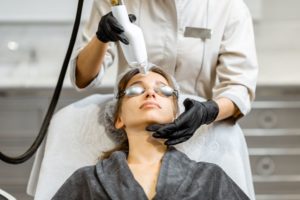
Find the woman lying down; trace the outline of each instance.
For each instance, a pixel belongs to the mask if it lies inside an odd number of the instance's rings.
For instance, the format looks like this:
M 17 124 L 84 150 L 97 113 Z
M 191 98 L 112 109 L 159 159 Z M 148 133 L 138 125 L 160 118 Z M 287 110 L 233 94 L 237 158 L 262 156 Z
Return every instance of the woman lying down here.
M 178 151 L 173 146 L 166 146 L 163 139 L 158 139 L 153 137 L 151 132 L 146 131 L 146 127 L 151 124 L 158 124 L 170 123 L 175 119 L 178 109 L 178 92 L 176 89 L 176 84 L 172 78 L 158 67 L 152 67 L 146 75 L 140 73 L 138 69 L 134 69 L 127 72 L 121 79 L 118 84 L 118 91 L 116 97 L 116 103 L 114 107 L 113 126 L 116 129 L 111 133 L 118 137 L 121 141 L 115 149 L 104 153 L 101 160 L 94 166 L 84 167 L 78 170 L 70 177 L 67 180 L 58 191 L 52 199 L 57 200 L 66 199 L 71 200 L 100 199 L 127 200 L 136 199 L 140 200 L 147 199 L 154 199 L 158 200 L 167 199 L 181 200 L 182 199 L 201 199 L 205 200 L 212 199 L 228 200 L 245 199 L 249 199 L 243 192 L 221 168 L 214 164 L 203 162 L 196 162 L 191 160 L 184 154 Z

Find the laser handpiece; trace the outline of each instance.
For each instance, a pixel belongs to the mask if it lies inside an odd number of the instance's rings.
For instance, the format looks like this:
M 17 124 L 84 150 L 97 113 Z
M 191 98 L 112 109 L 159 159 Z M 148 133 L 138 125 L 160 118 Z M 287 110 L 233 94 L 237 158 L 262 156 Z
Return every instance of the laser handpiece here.
M 128 45 L 121 43 L 120 44 L 121 47 L 126 60 L 130 67 L 137 68 L 139 69 L 141 73 L 146 74 L 148 70 L 148 61 L 146 47 L 144 38 L 142 30 L 136 25 L 130 22 L 128 15 L 127 10 L 124 4 L 123 0 L 111 0 L 112 10 L 113 15 L 117 20 L 123 27 L 124 29 L 124 33 L 128 39 L 129 43 Z

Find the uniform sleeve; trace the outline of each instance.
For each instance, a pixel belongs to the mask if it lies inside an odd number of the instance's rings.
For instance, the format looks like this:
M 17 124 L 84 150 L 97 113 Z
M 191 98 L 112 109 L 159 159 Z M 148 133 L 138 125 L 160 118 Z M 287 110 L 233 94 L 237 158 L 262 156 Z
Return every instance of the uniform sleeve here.
M 104 62 L 102 64 L 101 69 L 97 76 L 84 88 L 81 88 L 77 87 L 76 82 L 76 64 L 77 58 L 81 50 L 87 45 L 90 40 L 94 37 L 98 27 L 98 24 L 102 16 L 110 12 L 110 6 L 109 1 L 105 0 L 98 0 L 100 1 L 94 0 L 92 7 L 91 14 L 89 18 L 89 19 L 85 25 L 80 39 L 79 40 L 75 50 L 74 51 L 71 59 L 69 68 L 70 78 L 72 84 L 76 89 L 78 91 L 82 91 L 99 86 L 107 68 L 113 65 L 114 61 L 115 61 L 116 47 L 114 43 L 109 43 L 109 46 L 105 56 Z
M 239 187 L 220 167 L 217 167 L 215 171 L 214 177 L 213 180 L 214 184 L 213 188 L 213 192 L 214 198 L 212 199 L 223 200 L 250 200 L 250 199 Z
M 220 52 L 218 65 L 216 69 L 218 82 L 213 89 L 214 94 L 214 98 L 222 97 L 226 97 L 232 100 L 239 109 L 241 115 L 239 117 L 247 114 L 251 108 L 251 103 L 254 99 L 257 79 L 258 69 L 253 29 L 252 19 L 249 11 L 243 1 L 239 0 L 233 0 L 230 9 L 230 13 L 223 36 L 220 48 Z

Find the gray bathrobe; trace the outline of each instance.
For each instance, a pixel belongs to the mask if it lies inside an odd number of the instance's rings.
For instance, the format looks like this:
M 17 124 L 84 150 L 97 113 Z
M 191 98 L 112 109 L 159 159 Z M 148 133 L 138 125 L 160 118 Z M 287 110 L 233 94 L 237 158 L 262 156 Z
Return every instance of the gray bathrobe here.
M 221 168 L 214 164 L 202 162 L 196 162 L 191 160 L 184 154 L 178 151 L 174 148 L 170 147 L 163 158 L 156 188 L 156 193 L 155 200 L 214 200 L 244 200 L 249 199 L 243 192 Z M 65 182 L 52 199 L 55 200 L 91 200 L 89 199 L 105 200 L 109 199 L 116 200 L 146 200 L 147 197 L 143 189 L 135 179 L 129 168 L 126 159 L 126 153 L 118 151 L 112 154 L 110 158 L 100 161 L 94 166 L 84 167 L 78 170 Z

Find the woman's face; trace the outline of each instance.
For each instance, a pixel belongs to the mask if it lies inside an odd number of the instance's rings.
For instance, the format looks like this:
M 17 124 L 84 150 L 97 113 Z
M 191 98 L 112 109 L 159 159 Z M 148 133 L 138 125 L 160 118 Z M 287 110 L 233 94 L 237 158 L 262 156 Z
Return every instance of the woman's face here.
M 130 88 L 132 91 L 145 91 L 140 93 L 138 92 L 137 95 L 124 95 L 122 98 L 122 104 L 120 112 L 115 124 L 116 128 L 131 128 L 144 127 L 151 124 L 157 123 L 161 124 L 173 122 L 176 114 L 175 109 L 175 102 L 173 96 L 163 96 L 159 89 L 163 88 L 163 86 L 169 86 L 168 82 L 164 77 L 157 73 L 151 71 L 144 75 L 139 73 L 132 77 L 128 83 L 126 89 Z

